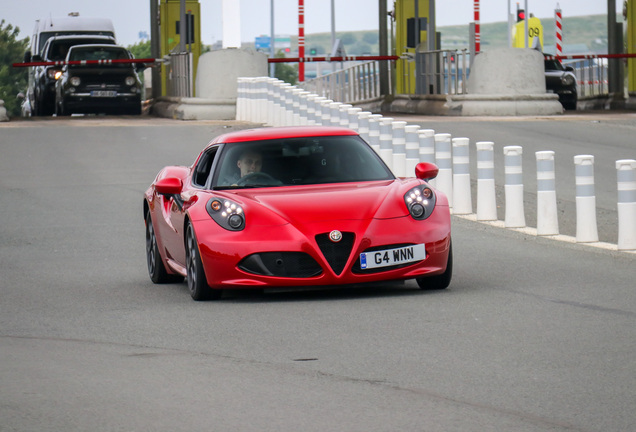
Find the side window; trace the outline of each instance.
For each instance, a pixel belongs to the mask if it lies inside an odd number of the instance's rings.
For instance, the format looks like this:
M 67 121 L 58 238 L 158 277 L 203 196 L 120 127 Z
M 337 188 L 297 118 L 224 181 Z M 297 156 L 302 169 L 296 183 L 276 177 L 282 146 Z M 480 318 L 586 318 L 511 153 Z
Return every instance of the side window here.
M 212 147 L 201 156 L 195 168 L 193 177 L 192 181 L 195 186 L 204 187 L 211 172 L 212 167 L 215 157 L 217 153 L 218 147 Z

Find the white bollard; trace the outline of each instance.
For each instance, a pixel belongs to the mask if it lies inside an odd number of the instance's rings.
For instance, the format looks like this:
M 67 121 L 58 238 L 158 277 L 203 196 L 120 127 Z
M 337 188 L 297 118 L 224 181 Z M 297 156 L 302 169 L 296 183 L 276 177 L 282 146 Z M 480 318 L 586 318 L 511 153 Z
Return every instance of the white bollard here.
M 265 117 L 265 126 L 273 126 L 273 112 L 275 93 L 274 88 L 275 82 L 278 80 L 274 78 L 268 78 L 266 81 L 266 94 Z
M 275 93 L 276 93 L 273 116 L 273 126 L 284 126 L 283 122 L 285 109 L 285 89 L 291 85 L 282 81 L 279 81 L 276 85 Z
M 453 168 L 453 214 L 458 214 L 463 215 L 472 213 L 471 181 L 470 176 L 470 166 L 469 143 L 469 138 L 452 138 Z
M 415 168 L 419 161 L 419 137 L 418 132 L 421 128 L 417 125 L 407 125 L 405 128 L 405 138 L 406 142 L 405 147 L 406 157 L 406 161 L 405 165 L 406 175 L 410 177 L 415 175 Z
M 540 151 L 535 153 L 537 165 L 537 235 L 559 235 L 556 192 L 555 175 L 554 151 Z
M 358 132 L 362 139 L 369 143 L 369 117 L 371 113 L 367 111 L 362 111 L 357 113 L 358 119 Z
M 505 220 L 504 225 L 508 228 L 520 228 L 526 226 L 524 207 L 524 189 L 522 171 L 522 146 L 507 146 L 503 148 L 504 155 L 505 177 Z
M 330 126 L 339 126 L 340 124 L 340 106 L 343 104 L 340 102 L 331 102 L 333 103 L 329 104 L 331 116 L 330 117 Z
M 392 170 L 397 177 L 407 177 L 406 166 L 406 138 L 405 133 L 406 121 L 392 121 Z
M 477 220 L 486 221 L 494 221 L 498 219 L 497 212 L 494 172 L 494 142 L 476 142 L 477 154 Z
M 303 91 L 301 88 L 296 88 L 292 90 L 292 110 L 291 125 L 296 126 L 300 125 L 300 96 Z
M 245 82 L 246 78 L 242 77 L 237 77 L 237 90 L 236 111 L 235 120 L 239 121 L 243 121 L 244 119 L 245 97 Z
M 636 160 L 630 159 L 616 161 L 618 198 L 618 250 L 636 250 Z
M 418 131 L 419 143 L 419 162 L 425 162 L 434 163 L 436 162 L 435 155 L 435 131 L 432 129 L 421 129 Z
M 329 99 L 325 99 L 325 100 L 321 102 L 321 125 L 324 126 L 330 126 L 331 124 L 331 105 L 333 101 Z
M 374 149 L 379 156 L 380 153 L 380 120 L 382 119 L 382 115 L 378 114 L 372 114 L 368 116 L 369 122 L 369 140 L 368 142 L 373 149 Z
M 288 84 L 282 87 L 283 92 L 282 96 L 283 96 L 281 112 L 280 123 L 281 126 L 292 126 L 293 114 L 292 110 L 293 106 L 292 92 L 295 87 Z
M 392 132 L 394 118 L 384 117 L 380 119 L 380 133 L 379 142 L 380 146 L 379 153 L 380 156 L 392 172 L 393 170 L 393 159 L 392 155 L 393 147 L 392 143 L 393 137 L 393 130 Z
M 341 104 L 339 108 L 339 122 L 338 126 L 348 128 L 349 126 L 349 119 L 348 110 L 353 106 L 349 104 Z
M 298 94 L 299 102 L 299 125 L 308 125 L 308 98 L 311 93 L 307 91 L 303 91 Z
M 594 156 L 590 155 L 578 155 L 574 157 L 575 169 L 576 197 L 576 218 L 577 222 L 576 229 L 576 242 L 598 242 L 599 239 L 598 234 L 596 212 L 595 184 L 594 177 Z
M 317 97 L 318 99 L 318 95 L 312 93 L 308 95 L 307 95 L 306 99 L 307 103 L 306 112 L 306 125 L 315 125 L 315 101 Z
M 311 121 L 310 119 L 310 124 L 315 125 L 320 125 L 322 122 L 322 102 L 326 100 L 326 98 L 324 97 L 319 96 L 313 99 L 313 115 Z
M 349 123 L 347 127 L 353 130 L 358 131 L 359 127 L 359 122 L 358 113 L 361 112 L 361 108 L 354 107 L 347 109 L 348 120 L 349 118 Z
M 435 187 L 443 192 L 447 195 L 449 203 L 449 207 L 453 208 L 453 198 L 452 194 L 453 190 L 452 161 L 451 139 L 451 135 L 447 133 L 439 133 L 434 135 L 435 143 L 435 147 L 436 163 L 439 169 L 438 175 L 435 181 Z

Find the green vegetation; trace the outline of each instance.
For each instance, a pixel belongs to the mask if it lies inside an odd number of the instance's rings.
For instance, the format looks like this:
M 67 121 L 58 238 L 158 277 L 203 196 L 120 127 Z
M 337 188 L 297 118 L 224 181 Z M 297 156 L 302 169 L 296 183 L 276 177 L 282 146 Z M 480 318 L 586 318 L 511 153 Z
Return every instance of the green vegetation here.
M 14 27 L 9 23 L 5 28 L 5 21 L 1 19 L 0 24 L 0 100 L 4 100 L 8 116 L 12 117 L 20 115 L 20 108 L 21 100 L 17 98 L 18 93 L 26 91 L 27 86 L 28 72 L 26 68 L 14 68 L 11 64 L 22 62 L 24 54 L 29 44 L 29 38 L 18 40 L 19 27 Z

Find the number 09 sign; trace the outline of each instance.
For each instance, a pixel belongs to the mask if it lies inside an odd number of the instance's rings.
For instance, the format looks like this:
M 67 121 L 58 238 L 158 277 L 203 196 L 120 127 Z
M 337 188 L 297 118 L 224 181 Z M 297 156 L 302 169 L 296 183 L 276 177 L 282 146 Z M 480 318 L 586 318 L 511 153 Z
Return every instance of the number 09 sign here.
M 528 19 L 528 47 L 532 47 L 535 36 L 538 40 L 543 50 L 543 28 L 540 19 L 535 17 L 533 17 Z M 525 21 L 521 21 L 514 26 L 512 32 L 512 43 L 514 48 L 526 48 L 525 25 Z

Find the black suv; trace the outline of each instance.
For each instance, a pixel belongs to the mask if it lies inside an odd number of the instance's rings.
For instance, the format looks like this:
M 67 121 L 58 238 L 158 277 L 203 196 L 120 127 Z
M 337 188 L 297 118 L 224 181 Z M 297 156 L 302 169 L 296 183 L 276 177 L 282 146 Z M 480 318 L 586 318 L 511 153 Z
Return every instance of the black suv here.
M 141 114 L 141 94 L 142 86 L 137 74 L 144 66 L 137 66 L 132 62 L 134 57 L 130 51 L 122 46 L 106 45 L 77 45 L 71 47 L 67 55 L 67 61 L 71 62 L 80 61 L 86 61 L 91 63 L 70 64 L 62 67 L 60 76 L 56 83 L 56 91 L 55 110 L 58 117 L 75 113 L 100 113 L 137 115 Z M 124 60 L 126 62 L 112 63 L 111 60 Z
M 573 68 L 569 66 L 564 67 L 558 59 L 547 57 L 544 59 L 545 65 L 546 88 L 549 93 L 556 93 L 562 106 L 567 110 L 576 110 L 577 104 L 577 92 L 576 77 L 573 72 Z
M 54 113 L 55 105 L 55 84 L 61 73 L 62 67 L 60 64 L 55 66 L 36 66 L 34 72 L 33 81 L 29 83 L 28 94 L 28 98 L 31 102 L 31 113 L 35 116 L 49 116 Z M 92 44 L 103 44 L 116 45 L 115 39 L 109 36 L 89 35 L 65 35 L 50 37 L 44 46 L 41 55 L 35 55 L 29 60 L 33 62 L 47 62 L 64 61 L 67 53 L 71 47 L 75 45 Z

